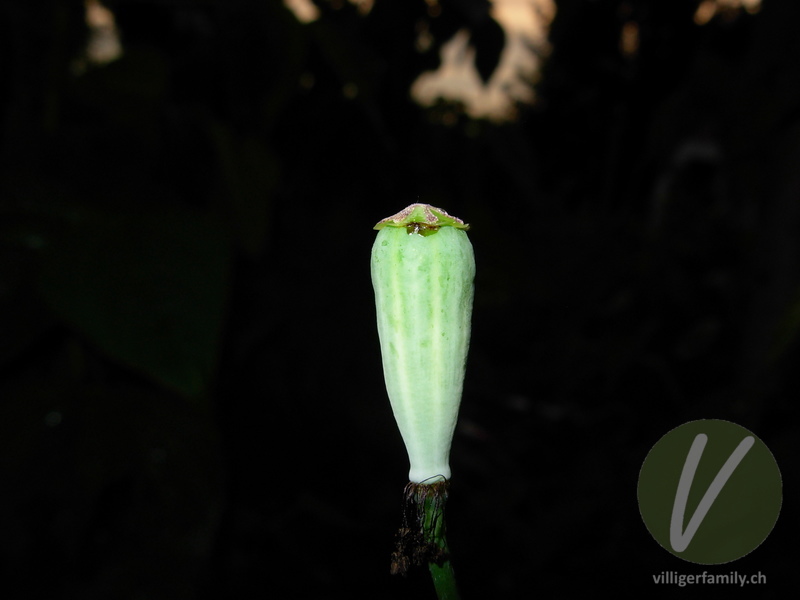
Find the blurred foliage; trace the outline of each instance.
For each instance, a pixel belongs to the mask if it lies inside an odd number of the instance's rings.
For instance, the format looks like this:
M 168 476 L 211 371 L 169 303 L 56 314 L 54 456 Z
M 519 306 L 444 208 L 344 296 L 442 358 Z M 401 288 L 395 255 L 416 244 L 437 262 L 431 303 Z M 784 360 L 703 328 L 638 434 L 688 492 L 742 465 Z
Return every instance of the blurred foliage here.
M 87 63 L 83 2 L 44 0 L 0 3 L 0 462 L 0 540 L 5 598 L 180 598 L 241 596 L 402 598 L 429 590 L 426 579 L 391 580 L 387 568 L 407 465 L 383 391 L 367 264 L 374 222 L 416 200 L 438 205 L 470 221 L 478 268 L 474 333 L 462 416 L 454 447 L 450 534 L 456 568 L 474 597 L 511 597 L 573 585 L 575 564 L 593 581 L 604 581 L 623 556 L 653 596 L 649 575 L 671 567 L 642 529 L 631 488 L 646 450 L 669 428 L 696 417 L 729 418 L 758 432 L 773 450 L 787 482 L 796 472 L 800 184 L 799 41 L 793 32 L 800 3 L 766 0 L 759 14 L 720 15 L 703 27 L 692 23 L 698 0 L 559 0 L 534 106 L 519 106 L 519 120 L 501 124 L 472 120 L 452 101 L 425 111 L 411 101 L 408 89 L 421 72 L 436 68 L 442 43 L 468 27 L 484 82 L 497 66 L 505 37 L 484 0 L 378 2 L 366 16 L 348 2 L 319 0 L 320 20 L 303 25 L 277 0 L 107 0 L 121 33 L 124 55 L 106 66 Z M 796 555 L 784 550 L 795 518 L 788 515 L 743 571 L 766 563 L 778 578 Z M 341 465 L 368 481 L 370 500 L 354 502 Z M 631 20 L 638 26 L 638 51 L 630 56 L 620 50 L 620 31 Z M 434 36 L 427 52 L 414 45 L 420 29 Z
M 215 369 L 222 320 L 229 253 L 225 239 L 213 221 L 186 208 L 171 211 L 168 206 L 140 207 L 75 216 L 75 224 L 66 229 L 60 239 L 51 239 L 42 253 L 39 282 L 42 298 L 64 322 L 79 332 L 108 357 L 151 377 L 158 383 L 191 397 L 202 396 Z

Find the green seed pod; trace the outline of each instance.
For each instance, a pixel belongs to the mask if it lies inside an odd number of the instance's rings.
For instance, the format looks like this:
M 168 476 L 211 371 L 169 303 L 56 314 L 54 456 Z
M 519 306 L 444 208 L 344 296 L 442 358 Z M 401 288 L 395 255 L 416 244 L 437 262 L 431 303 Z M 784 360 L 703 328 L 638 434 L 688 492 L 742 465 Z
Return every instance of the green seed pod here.
M 409 481 L 419 482 L 450 477 L 449 454 L 461 398 L 470 336 L 475 270 L 473 249 L 465 231 L 468 226 L 440 209 L 424 204 L 413 204 L 397 214 L 378 223 L 375 228 L 379 231 L 372 250 L 371 270 L 376 302 L 378 328 L 386 386 L 394 415 L 408 452 L 410 463 Z

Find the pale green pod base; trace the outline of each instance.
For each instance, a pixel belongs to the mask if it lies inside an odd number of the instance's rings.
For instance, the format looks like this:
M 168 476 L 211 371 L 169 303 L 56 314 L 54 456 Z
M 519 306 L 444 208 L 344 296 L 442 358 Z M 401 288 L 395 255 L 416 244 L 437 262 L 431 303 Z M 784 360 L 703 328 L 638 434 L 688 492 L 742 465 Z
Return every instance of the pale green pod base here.
M 449 453 L 461 398 L 470 334 L 475 268 L 472 246 L 464 230 L 445 225 L 424 235 L 404 227 L 389 226 L 379 231 L 372 250 L 372 277 L 376 300 L 377 318 L 386 385 L 394 415 L 408 451 L 410 466 L 409 481 L 420 483 L 437 477 L 450 478 Z

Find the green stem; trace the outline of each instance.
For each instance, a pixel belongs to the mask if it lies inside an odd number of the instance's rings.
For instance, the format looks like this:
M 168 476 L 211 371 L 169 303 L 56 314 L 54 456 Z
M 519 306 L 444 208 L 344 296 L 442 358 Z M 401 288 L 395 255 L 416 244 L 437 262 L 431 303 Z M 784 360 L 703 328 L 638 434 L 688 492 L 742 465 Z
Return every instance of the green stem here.
M 392 573 L 405 573 L 409 564 L 420 565 L 427 561 L 437 595 L 439 600 L 460 600 L 446 538 L 445 507 L 447 497 L 448 483 L 445 479 L 429 484 L 409 483 L 406 488 L 405 497 L 404 524 L 400 531 L 397 550 L 393 555 Z
M 455 577 L 451 562 L 446 537 L 445 506 L 447 498 L 447 486 L 445 482 L 441 489 L 431 494 L 423 492 L 417 494 L 417 500 L 423 513 L 422 528 L 424 539 L 436 549 L 430 558 L 428 565 L 439 600 L 459 600 L 459 596 L 456 586 Z
M 441 567 L 433 563 L 429 563 L 429 568 L 439 600 L 459 600 L 460 598 L 456 585 L 455 577 L 451 562 L 447 559 Z
M 446 559 L 440 566 L 433 562 L 427 564 L 430 571 L 433 582 L 433 587 L 436 588 L 436 594 L 440 600 L 458 600 L 462 597 L 458 595 L 458 589 L 456 586 L 456 577 L 453 571 L 453 566 L 449 559 Z

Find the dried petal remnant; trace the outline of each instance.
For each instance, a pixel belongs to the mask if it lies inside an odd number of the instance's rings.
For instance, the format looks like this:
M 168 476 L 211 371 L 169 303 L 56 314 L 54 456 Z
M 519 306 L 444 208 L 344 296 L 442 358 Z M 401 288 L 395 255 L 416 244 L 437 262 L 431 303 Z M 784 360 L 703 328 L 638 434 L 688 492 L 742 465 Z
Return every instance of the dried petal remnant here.
M 450 558 L 445 538 L 444 510 L 449 488 L 449 481 L 444 480 L 431 483 L 418 483 L 408 482 L 404 491 L 403 523 L 398 531 L 396 548 L 391 557 L 390 574 L 395 575 L 406 575 L 411 566 L 419 566 L 427 562 L 441 565 Z

